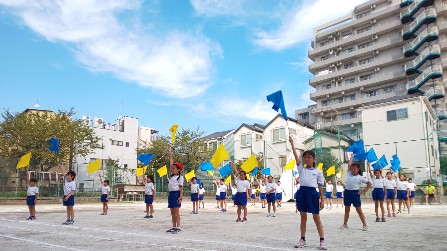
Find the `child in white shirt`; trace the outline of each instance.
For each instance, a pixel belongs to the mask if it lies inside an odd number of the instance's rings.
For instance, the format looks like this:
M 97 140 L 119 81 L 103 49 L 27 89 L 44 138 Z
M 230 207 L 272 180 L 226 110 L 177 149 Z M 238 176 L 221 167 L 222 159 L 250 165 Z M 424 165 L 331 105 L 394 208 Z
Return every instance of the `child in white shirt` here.
M 30 216 L 26 219 L 29 220 L 35 220 L 36 211 L 35 206 L 37 202 L 39 191 L 38 187 L 37 186 L 37 179 L 33 178 L 30 178 L 30 174 L 29 171 L 26 171 L 27 183 L 28 183 L 27 196 L 27 203 L 29 210 L 29 212 Z
M 146 212 L 146 216 L 143 218 L 149 218 L 147 219 L 153 218 L 153 202 L 155 198 L 155 187 L 152 181 L 153 181 L 153 176 L 145 176 L 143 180 L 143 181 L 145 185 L 145 196 Z
M 108 203 L 110 192 L 109 180 L 103 180 L 103 176 L 99 175 L 101 184 L 102 184 L 102 190 L 101 197 L 100 199 L 103 204 L 103 213 L 102 211 L 101 215 L 107 215 L 108 207 Z
M 203 184 L 203 183 L 200 184 L 199 193 L 198 191 L 199 195 L 199 207 L 200 209 L 200 204 L 202 204 L 202 208 L 204 208 L 204 198 L 205 190 Z

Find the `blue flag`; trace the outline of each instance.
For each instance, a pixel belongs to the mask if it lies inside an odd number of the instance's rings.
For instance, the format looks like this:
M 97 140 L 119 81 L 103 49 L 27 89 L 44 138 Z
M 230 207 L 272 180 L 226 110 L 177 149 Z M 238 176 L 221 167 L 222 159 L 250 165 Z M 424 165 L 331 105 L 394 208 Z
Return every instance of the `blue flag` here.
M 382 168 L 381 164 L 380 166 L 380 161 L 378 161 L 370 165 L 374 168 L 374 171 L 377 170 L 383 169 Z
M 369 153 L 364 153 L 366 152 L 354 155 L 353 160 L 356 161 L 365 161 L 367 158 L 367 154 Z
M 154 156 L 154 154 L 150 154 L 142 153 L 144 154 L 140 154 L 137 158 L 137 160 L 138 160 L 144 164 L 144 165 L 148 165 L 153 158 Z
M 251 176 L 256 176 L 254 175 L 258 174 L 259 168 L 257 167 L 252 171 Z
M 51 144 L 50 145 L 48 148 L 49 150 L 58 154 L 60 153 L 59 143 L 59 139 L 57 138 L 52 137 L 52 138 L 47 141 Z
M 195 178 L 198 180 L 196 182 L 199 186 L 200 188 L 201 180 L 199 178 Z
M 369 163 L 371 163 L 378 160 L 378 158 L 373 148 L 371 148 L 367 153 L 367 159 Z
M 361 139 L 357 141 L 356 141 L 348 148 L 348 152 L 352 152 L 355 155 L 361 154 L 365 153 L 364 147 L 364 143 L 362 139 Z
M 296 176 L 298 173 L 298 171 L 293 171 L 293 176 Z
M 213 165 L 209 162 L 204 162 L 200 164 L 200 170 L 203 171 L 212 171 L 213 169 Z
M 393 163 L 390 168 L 392 170 L 394 171 L 392 172 L 397 172 L 399 170 L 400 164 L 394 163 Z
M 400 162 L 401 163 L 399 158 L 398 158 L 397 154 L 393 155 L 392 157 L 394 161 L 394 163 L 398 163 L 400 166 Z
M 270 175 L 271 174 L 270 169 L 271 168 L 266 168 L 262 169 L 262 174 L 266 175 Z
M 222 178 L 227 176 L 231 174 L 232 170 L 231 169 L 230 164 L 228 164 L 226 165 L 219 170 L 219 172 Z
M 383 156 L 379 159 L 380 164 L 382 167 L 386 167 L 388 164 L 387 160 L 386 159 L 385 155 L 381 155 Z
M 281 109 L 281 113 L 284 119 L 288 121 L 288 117 L 285 108 L 284 100 L 283 99 L 283 95 L 281 90 L 278 91 L 267 96 L 267 100 L 270 102 L 273 102 L 273 107 L 271 108 L 278 112 L 279 109 Z

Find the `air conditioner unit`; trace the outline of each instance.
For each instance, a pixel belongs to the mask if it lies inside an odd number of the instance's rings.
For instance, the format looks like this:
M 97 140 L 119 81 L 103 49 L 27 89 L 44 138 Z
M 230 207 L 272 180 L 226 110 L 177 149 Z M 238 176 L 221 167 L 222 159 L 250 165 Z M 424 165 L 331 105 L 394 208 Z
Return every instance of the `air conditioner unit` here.
M 350 110 L 354 110 L 354 107 L 352 106 L 351 105 Z
M 375 9 L 376 8 L 376 4 L 371 4 L 371 9 Z
M 376 19 L 372 19 L 371 22 L 371 24 L 374 24 L 378 21 Z
M 343 49 L 340 45 L 337 49 L 339 51 L 341 51 Z
M 333 37 L 333 35 L 329 35 L 328 38 L 328 39 L 332 39 Z
M 376 67 L 375 70 L 376 71 L 380 71 L 380 67 Z
M 328 94 L 326 94 L 326 97 L 329 98 L 331 96 Z
M 364 90 L 364 87 L 360 87 L 360 90 Z
M 332 68 L 336 66 L 335 65 L 334 63 L 329 66 L 332 67 Z
M 374 53 L 374 54 L 378 55 L 376 54 L 379 54 L 380 51 L 379 50 L 375 50 Z
M 342 65 L 342 63 L 343 62 L 339 61 L 338 60 L 337 65 Z
M 340 75 L 339 80 L 343 80 L 343 76 L 341 76 Z
M 342 90 L 341 95 L 344 95 L 346 93 L 343 91 Z
M 321 123 L 316 123 L 316 129 L 321 129 Z
M 337 32 L 337 36 L 341 36 L 343 34 L 341 32 Z
M 332 78 L 331 82 L 336 82 L 335 78 Z
M 372 36 L 372 39 L 378 39 L 378 35 L 376 34 Z
M 334 52 L 332 48 L 330 51 L 329 49 L 329 54 L 333 54 Z

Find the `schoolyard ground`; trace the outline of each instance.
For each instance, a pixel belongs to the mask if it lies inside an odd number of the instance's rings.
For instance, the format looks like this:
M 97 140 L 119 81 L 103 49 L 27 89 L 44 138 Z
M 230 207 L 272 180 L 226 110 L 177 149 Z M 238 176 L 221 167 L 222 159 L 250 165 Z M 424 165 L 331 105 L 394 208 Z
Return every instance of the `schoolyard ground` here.
M 37 204 L 37 221 L 26 221 L 28 214 L 26 205 L 0 205 L 0 250 L 129 250 L 295 250 L 294 245 L 299 239 L 299 215 L 295 211 L 295 203 L 285 203 L 278 209 L 276 217 L 266 217 L 266 209 L 261 208 L 260 204 L 249 206 L 248 222 L 236 223 L 236 209 L 229 204 L 225 213 L 218 211 L 215 201 L 207 201 L 204 209 L 200 209 L 198 215 L 190 214 L 192 207 L 190 202 L 184 202 L 181 211 L 181 233 L 177 235 L 164 232 L 171 227 L 171 217 L 165 201 L 154 203 L 155 211 L 153 219 L 144 219 L 145 204 L 141 202 L 127 203 L 110 203 L 108 216 L 101 216 L 102 208 L 100 203 L 75 205 L 75 225 L 64 226 L 60 224 L 66 220 L 65 208 L 61 205 Z M 367 232 L 362 231 L 362 225 L 356 212 L 352 209 L 348 230 L 340 230 L 343 220 L 344 209 L 340 208 L 325 209 L 320 212 L 324 226 L 328 250 L 447 250 L 447 205 L 416 205 L 410 216 L 405 212 L 394 218 L 387 218 L 387 223 L 375 222 L 373 203 L 362 205 L 370 228 Z M 308 230 L 306 235 L 307 247 L 303 250 L 318 250 L 319 238 L 310 214 L 308 220 Z

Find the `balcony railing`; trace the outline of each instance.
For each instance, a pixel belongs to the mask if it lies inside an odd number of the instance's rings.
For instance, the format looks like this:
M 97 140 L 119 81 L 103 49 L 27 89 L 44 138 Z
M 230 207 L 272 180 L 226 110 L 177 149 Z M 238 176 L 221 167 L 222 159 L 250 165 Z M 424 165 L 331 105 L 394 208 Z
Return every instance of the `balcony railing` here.
M 428 30 L 425 30 L 420 33 L 414 40 L 404 45 L 404 52 L 406 57 L 412 56 L 416 54 L 417 54 L 417 50 L 422 44 L 426 42 L 430 42 L 438 38 L 439 32 L 438 28 L 436 27 L 432 27 Z
M 414 20 L 414 16 L 420 8 L 429 6 L 434 3 L 434 0 L 416 0 L 406 8 L 404 7 L 401 13 L 401 20 L 403 24 L 407 23 L 413 20 Z
M 441 50 L 439 45 L 433 45 L 429 47 L 428 47 L 421 52 L 415 59 L 409 62 L 405 65 L 405 69 L 408 76 L 409 75 L 414 74 L 418 68 L 424 64 L 427 60 L 432 60 L 438 58 L 441 54 Z
M 422 25 L 427 24 L 433 23 L 436 19 L 437 15 L 436 9 L 433 7 L 429 7 L 423 12 L 413 21 L 402 29 L 402 35 L 404 40 L 407 40 L 415 37 L 415 33 Z
M 430 79 L 435 79 L 441 77 L 443 72 L 442 70 L 442 66 L 440 65 L 436 65 L 429 67 L 422 72 L 417 78 L 409 82 L 408 81 L 408 85 L 409 93 L 414 93 Z

